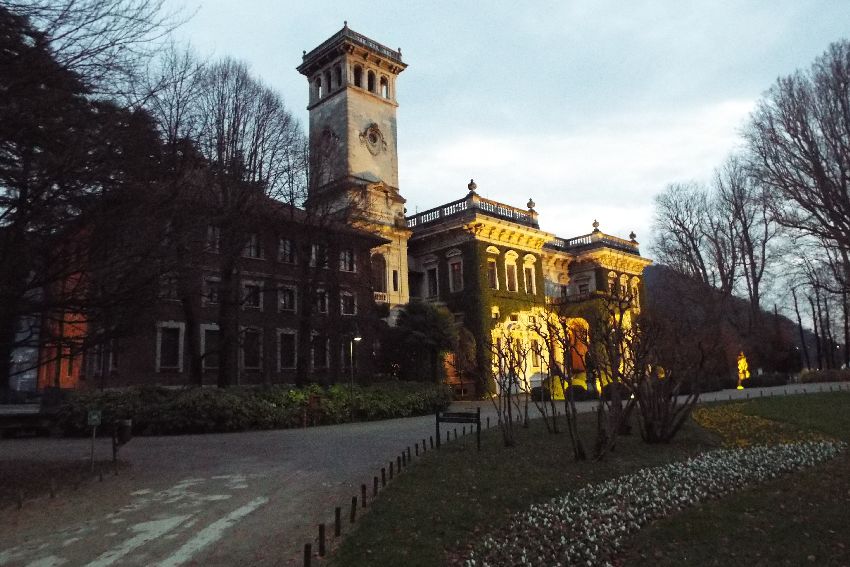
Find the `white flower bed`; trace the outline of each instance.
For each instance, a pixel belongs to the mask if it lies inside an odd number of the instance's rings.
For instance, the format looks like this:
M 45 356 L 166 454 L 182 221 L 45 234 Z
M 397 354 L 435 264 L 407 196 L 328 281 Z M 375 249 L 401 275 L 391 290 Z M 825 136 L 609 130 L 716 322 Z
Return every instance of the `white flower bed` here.
M 846 444 L 841 442 L 808 442 L 795 444 L 709 451 L 686 461 L 646 469 L 599 484 L 590 485 L 514 516 L 506 529 L 493 536 L 486 536 L 466 561 L 466 567 L 523 566 L 610 565 L 608 558 L 623 545 L 626 537 L 648 523 L 708 499 L 721 497 L 755 483 L 763 482 L 785 473 L 812 466 L 832 458 L 845 448 Z

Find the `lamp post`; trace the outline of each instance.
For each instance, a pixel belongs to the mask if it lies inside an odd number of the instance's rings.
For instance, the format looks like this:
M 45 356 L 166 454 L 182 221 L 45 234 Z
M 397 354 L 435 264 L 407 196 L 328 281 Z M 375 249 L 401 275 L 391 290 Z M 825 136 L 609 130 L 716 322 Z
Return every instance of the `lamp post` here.
M 354 384 L 354 375 L 355 371 L 354 364 L 354 343 L 361 341 L 362 337 L 356 332 L 351 334 L 350 347 L 350 383 L 349 418 L 352 423 L 353 421 L 353 413 L 354 391 L 353 392 Z

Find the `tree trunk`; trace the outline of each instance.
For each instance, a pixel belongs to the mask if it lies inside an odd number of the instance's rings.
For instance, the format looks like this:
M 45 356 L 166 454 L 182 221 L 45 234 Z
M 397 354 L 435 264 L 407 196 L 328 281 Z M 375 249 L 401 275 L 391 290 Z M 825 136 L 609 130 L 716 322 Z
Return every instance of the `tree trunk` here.
M 221 286 L 219 312 L 219 344 L 220 348 L 218 386 L 225 387 L 238 383 L 239 325 L 238 311 L 240 302 L 239 295 L 238 277 L 233 262 L 225 262 L 221 274 Z
M 803 327 L 796 293 L 794 288 L 791 289 L 798 326 L 799 333 L 805 362 L 807 369 L 811 369 L 811 364 Z
M 819 332 L 819 310 L 816 310 L 814 301 L 810 295 L 808 299 L 812 311 L 813 327 L 816 345 L 817 367 L 818 370 L 823 369 L 823 363 L 821 343 Z

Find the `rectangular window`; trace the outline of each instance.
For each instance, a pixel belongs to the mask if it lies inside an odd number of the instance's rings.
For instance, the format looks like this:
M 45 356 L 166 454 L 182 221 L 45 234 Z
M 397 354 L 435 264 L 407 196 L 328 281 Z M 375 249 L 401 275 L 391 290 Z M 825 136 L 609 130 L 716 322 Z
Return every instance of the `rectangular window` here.
M 535 293 L 534 268 L 530 266 L 524 266 L 524 279 L 525 289 L 526 293 L 533 294 Z
M 325 369 L 328 365 L 328 337 L 321 335 L 314 335 L 312 341 L 312 349 L 313 367 L 316 369 Z
M 341 310 L 341 315 L 356 315 L 356 296 L 349 292 L 342 292 L 340 296 Z
M 457 292 L 463 290 L 463 281 L 462 262 L 456 261 L 449 264 L 450 280 L 450 292 Z
M 256 329 L 245 329 L 242 331 L 241 342 L 242 364 L 243 369 L 260 369 L 262 364 L 262 334 L 260 330 Z
M 213 225 L 208 225 L 207 229 L 206 248 L 207 252 L 220 253 L 221 230 L 220 227 Z
M 321 267 L 328 268 L 327 248 L 324 244 L 313 244 L 311 247 L 310 267 Z
M 293 286 L 286 286 L 279 289 L 279 311 L 295 311 L 297 307 L 296 301 L 297 295 L 297 289 Z
M 204 278 L 202 294 L 202 302 L 206 305 L 217 305 L 220 301 L 220 278 L 208 276 Z
M 394 292 L 398 292 L 399 290 L 399 274 L 398 270 L 392 270 L 392 287 Z
M 499 288 L 498 283 L 497 264 L 495 259 L 488 259 L 487 264 L 487 276 L 489 288 L 496 290 Z
M 356 272 L 355 256 L 353 250 L 349 249 L 345 249 L 340 251 L 339 258 L 339 267 L 340 271 L 347 272 Z
M 257 259 L 262 258 L 262 250 L 260 238 L 257 233 L 251 233 L 247 236 L 247 240 L 243 252 L 244 257 Z
M 585 295 L 589 293 L 589 284 L 587 283 L 580 283 L 578 286 L 578 291 L 580 295 Z
M 183 357 L 183 343 L 184 323 L 178 323 L 164 322 L 157 325 L 157 341 L 156 364 L 157 372 L 168 371 L 175 371 L 182 372 L 183 365 L 182 361 Z
M 179 300 L 178 283 L 178 279 L 176 275 L 170 274 L 165 274 L 160 276 L 159 281 L 159 290 L 158 295 L 161 300 Z
M 219 366 L 219 331 L 217 327 L 212 325 L 201 325 L 202 331 L 203 369 L 217 369 Z
M 294 369 L 296 365 L 297 352 L 296 331 L 279 331 L 278 345 L 279 351 L 278 370 L 289 369 Z
M 438 296 L 438 272 L 436 267 L 426 269 L 426 274 L 427 297 L 432 298 Z
M 316 290 L 315 295 L 314 307 L 316 312 L 321 313 L 328 313 L 328 293 L 324 290 Z
M 242 303 L 244 308 L 249 309 L 257 309 L 262 310 L 262 286 L 261 282 L 247 281 L 242 283 Z
M 540 368 L 540 343 L 536 340 L 530 340 L 530 348 L 531 364 L 532 368 Z
M 280 262 L 293 264 L 296 263 L 296 253 L 295 244 L 293 240 L 286 238 L 280 238 L 279 242 L 278 259 Z
M 507 290 L 513 292 L 517 292 L 517 266 L 514 264 L 506 264 L 506 270 Z

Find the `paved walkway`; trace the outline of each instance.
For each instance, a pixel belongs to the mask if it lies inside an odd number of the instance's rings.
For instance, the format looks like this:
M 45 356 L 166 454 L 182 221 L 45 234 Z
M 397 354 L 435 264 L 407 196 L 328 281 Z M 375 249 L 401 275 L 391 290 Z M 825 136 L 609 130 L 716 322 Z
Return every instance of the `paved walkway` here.
M 136 438 L 122 450 L 122 458 L 131 463 L 131 468 L 117 477 L 107 475 L 103 483 L 95 481 L 78 490 L 62 489 L 55 501 L 44 497 L 26 502 L 22 510 L 6 508 L 0 516 L 0 565 L 105 567 L 111 565 L 301 565 L 300 548 L 315 536 L 315 525 L 323 521 L 331 525 L 334 506 L 345 506 L 365 482 L 371 495 L 372 478 L 404 449 L 433 435 L 434 416 L 301 429 L 210 435 Z M 0 440 L 0 459 L 55 460 L 87 460 L 90 448 L 89 440 L 48 439 Z M 704 395 L 706 401 L 829 390 L 838 386 L 816 384 L 738 391 L 725 391 Z M 453 405 L 454 410 L 482 407 L 483 421 L 489 416 L 495 425 L 495 413 L 490 402 L 460 402 Z M 98 441 L 97 450 L 102 459 L 110 455 L 108 441 Z M 591 411 L 595 402 L 581 402 L 580 411 Z

